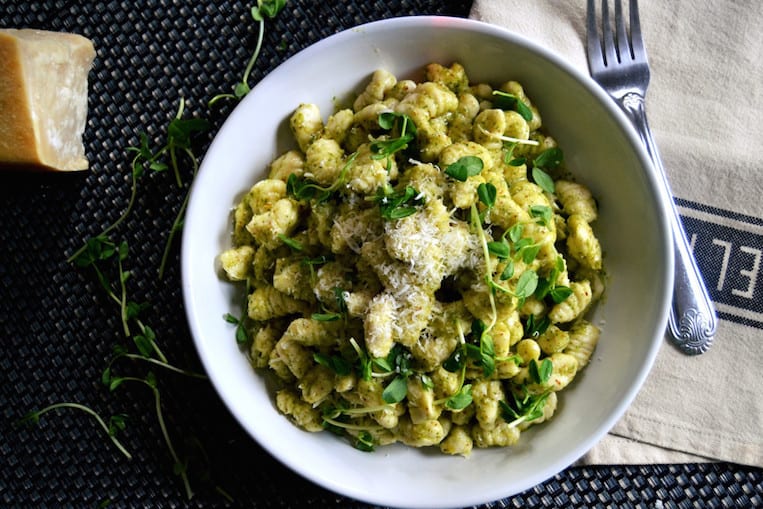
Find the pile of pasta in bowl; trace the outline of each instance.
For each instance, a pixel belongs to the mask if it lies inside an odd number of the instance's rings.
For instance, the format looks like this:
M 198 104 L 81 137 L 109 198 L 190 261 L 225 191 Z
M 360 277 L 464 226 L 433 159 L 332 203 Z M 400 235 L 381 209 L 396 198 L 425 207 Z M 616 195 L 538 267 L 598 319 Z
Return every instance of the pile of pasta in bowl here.
M 472 83 L 459 62 L 427 64 L 422 81 L 400 79 L 384 69 L 376 70 L 351 105 L 324 115 L 315 104 L 299 103 L 289 121 L 296 147 L 281 154 L 269 165 L 267 178 L 253 184 L 234 209 L 231 247 L 218 257 L 228 280 L 246 286 L 246 302 L 236 336 L 247 351 L 254 369 L 276 380 L 277 409 L 305 431 L 331 431 L 346 437 L 356 447 L 365 451 L 396 442 L 416 447 L 435 446 L 444 453 L 468 456 L 474 447 L 514 446 L 523 430 L 551 419 L 566 388 L 589 362 L 601 331 L 586 317 L 605 290 L 602 251 L 595 229 L 597 203 L 584 183 L 577 182 L 552 134 L 544 130 L 541 114 L 519 82 Z

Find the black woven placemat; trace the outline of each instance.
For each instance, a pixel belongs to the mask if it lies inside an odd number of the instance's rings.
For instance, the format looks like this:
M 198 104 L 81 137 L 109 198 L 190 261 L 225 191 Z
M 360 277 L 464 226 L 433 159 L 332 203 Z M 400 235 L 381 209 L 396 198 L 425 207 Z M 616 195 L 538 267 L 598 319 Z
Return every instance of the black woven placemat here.
M 90 77 L 90 110 L 85 139 L 92 170 L 74 175 L 0 174 L 0 330 L 3 339 L 0 354 L 0 465 L 0 504 L 4 507 L 307 507 L 367 507 L 306 482 L 271 458 L 247 436 L 229 414 L 207 382 L 157 372 L 166 427 L 179 456 L 186 459 L 194 498 L 188 499 L 160 430 L 151 390 L 140 384 L 125 384 L 112 393 L 99 381 L 115 345 L 123 342 L 119 310 L 106 295 L 92 271 L 78 268 L 65 261 L 88 236 L 97 234 L 121 215 L 130 197 L 130 157 L 125 148 L 138 143 L 141 130 L 157 141 L 176 110 L 180 96 L 187 98 L 186 116 L 203 116 L 212 122 L 212 130 L 198 138 L 194 148 L 200 155 L 233 105 L 228 103 L 210 111 L 205 101 L 238 81 L 258 34 L 246 2 L 145 0 L 96 2 L 72 1 L 23 2 L 0 0 L 0 26 L 40 28 L 81 33 L 93 40 L 99 53 Z M 761 470 L 723 463 L 657 466 L 572 467 L 521 495 L 487 505 L 491 507 L 590 507 L 594 506 L 675 507 L 763 507 Z M 129 244 L 130 299 L 150 303 L 140 316 L 156 333 L 157 341 L 174 365 L 200 370 L 184 319 L 176 245 L 162 281 L 156 277 L 166 237 L 185 194 L 168 172 L 141 176 L 134 211 L 112 236 Z M 291 0 L 277 19 L 268 22 L 263 50 L 252 75 L 252 84 L 297 51 L 325 36 L 360 23 L 388 17 L 416 14 L 468 15 L 471 2 L 427 0 L 320 2 Z M 118 436 L 134 457 L 129 461 L 119 453 L 89 415 L 68 408 L 46 414 L 35 428 L 13 424 L 29 411 L 63 401 L 79 402 L 106 416 L 125 413 L 129 424 Z M 140 372 L 142 365 L 121 365 L 124 373 Z

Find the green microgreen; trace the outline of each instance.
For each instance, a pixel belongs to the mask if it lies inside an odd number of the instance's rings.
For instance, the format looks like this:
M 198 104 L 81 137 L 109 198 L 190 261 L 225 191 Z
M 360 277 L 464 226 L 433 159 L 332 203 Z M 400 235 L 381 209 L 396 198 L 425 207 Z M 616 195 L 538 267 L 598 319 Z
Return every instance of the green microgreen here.
M 355 448 L 364 452 L 373 452 L 375 448 L 375 442 L 373 436 L 368 430 L 362 430 L 358 432 L 358 433 L 353 444 Z
M 500 404 L 503 418 L 513 427 L 518 425 L 523 422 L 535 420 L 543 416 L 543 410 L 551 391 L 549 390 L 539 394 L 531 394 L 526 385 L 521 385 L 514 390 L 510 391 L 511 401 L 500 400 Z M 531 382 L 540 385 L 548 383 L 553 372 L 553 363 L 547 358 L 539 363 L 533 358 L 528 365 L 528 372 Z
M 444 406 L 453 411 L 459 411 L 464 409 L 470 405 L 473 401 L 472 390 L 472 384 L 464 384 L 456 393 L 447 399 Z
M 446 167 L 445 172 L 447 175 L 461 182 L 465 182 L 468 177 L 478 175 L 482 170 L 484 166 L 482 159 L 476 156 L 464 156 Z
M 540 279 L 534 296 L 540 300 L 544 300 L 547 296 L 551 299 L 553 303 L 558 304 L 567 299 L 572 293 L 572 289 L 564 285 L 557 285 L 556 281 L 561 273 L 565 270 L 565 265 L 562 257 L 558 256 L 553 267 L 547 276 Z
M 395 374 L 394 378 L 385 388 L 382 394 L 382 398 L 386 403 L 391 404 L 397 403 L 405 399 L 407 392 L 407 378 L 413 374 L 411 364 L 413 356 L 410 351 L 401 345 L 396 343 L 384 360 L 383 366 L 391 373 Z
M 339 190 L 345 183 L 346 174 L 357 156 L 357 152 L 353 152 L 347 159 L 335 181 L 329 186 L 321 186 L 312 180 L 300 177 L 293 173 L 287 178 L 287 193 L 299 201 L 305 201 L 314 200 L 319 203 L 328 200 L 332 194 Z
M 249 78 L 255 63 L 261 51 L 265 29 L 265 22 L 266 18 L 274 19 L 286 4 L 286 0 L 258 0 L 256 6 L 251 7 L 251 15 L 254 21 L 258 22 L 258 37 L 255 49 L 249 60 L 241 79 L 233 88 L 233 93 L 225 93 L 214 96 L 208 103 L 209 107 L 213 105 L 221 99 L 233 99 L 240 100 L 250 92 Z
M 500 275 L 499 278 L 502 282 L 512 278 L 514 274 L 515 270 L 515 264 L 513 260 L 509 259 L 506 262 L 505 266 Z
M 535 420 L 543 416 L 543 410 L 550 392 L 546 392 L 538 395 L 531 395 L 524 384 L 519 389 L 520 395 L 510 390 L 511 401 L 500 400 L 500 404 L 502 412 L 502 417 L 508 422 L 510 427 L 515 427 L 523 422 Z
M 551 360 L 546 358 L 539 363 L 533 358 L 528 365 L 528 372 L 532 381 L 537 384 L 544 384 L 548 382 L 553 372 L 553 364 Z
M 417 191 L 414 187 L 408 186 L 401 190 L 395 191 L 390 185 L 378 189 L 373 200 L 379 204 L 381 216 L 385 219 L 390 220 L 396 220 L 415 214 L 419 208 L 425 204 L 425 199 L 423 195 Z
M 339 376 L 345 376 L 351 374 L 352 370 L 352 367 L 350 363 L 342 357 L 338 355 L 328 355 L 317 352 L 313 355 L 315 362 L 326 367 Z
M 530 122 L 533 118 L 533 113 L 529 106 L 516 96 L 513 94 L 498 90 L 494 90 L 493 93 L 494 96 L 493 101 L 493 105 L 502 110 L 513 110 L 520 114 L 524 120 Z
M 530 314 L 527 319 L 524 328 L 523 338 L 524 337 L 536 339 L 546 331 L 551 324 L 550 317 L 545 316 L 538 318 L 534 315 Z
M 371 154 L 371 159 L 376 160 L 387 159 L 387 170 L 391 170 L 391 159 L 396 153 L 404 151 L 408 148 L 409 144 L 416 139 L 417 131 L 416 125 L 410 117 L 404 113 L 392 112 L 382 112 L 378 118 L 378 123 L 381 128 L 386 131 L 390 131 L 399 135 L 389 139 L 381 139 L 372 141 L 369 147 Z
M 311 319 L 321 322 L 329 322 L 341 320 L 342 316 L 340 313 L 331 312 L 329 313 L 315 313 L 311 314 Z
M 174 462 L 173 467 L 173 472 L 181 478 L 185 488 L 187 498 L 191 499 L 194 495 L 187 472 L 187 461 L 182 461 L 177 453 L 165 422 L 163 409 L 161 403 L 161 395 L 158 386 L 158 382 L 154 373 L 150 372 L 143 378 L 126 376 L 127 377 L 112 377 L 108 384 L 111 391 L 115 390 L 125 382 L 138 383 L 147 386 L 151 391 L 154 397 L 154 405 L 158 423 L 166 446 Z
M 554 182 L 548 173 L 549 170 L 553 170 L 559 167 L 563 161 L 563 152 L 558 147 L 553 147 L 543 151 L 534 158 L 532 162 L 532 169 L 531 173 L 533 181 L 546 192 L 552 194 L 555 192 L 555 187 Z
M 293 251 L 300 252 L 304 250 L 304 246 L 298 241 L 292 238 L 290 238 L 283 234 L 278 234 L 277 237 L 287 246 Z
M 72 409 L 84 412 L 93 417 L 101 428 L 106 432 L 112 442 L 123 455 L 131 460 L 132 456 L 118 439 L 116 435 L 126 427 L 126 416 L 123 414 L 117 414 L 110 417 L 108 423 L 102 419 L 100 415 L 94 410 L 88 406 L 72 402 L 63 402 L 50 405 L 40 410 L 30 412 L 16 423 L 18 425 L 28 424 L 29 425 L 37 425 L 42 415 L 53 410 L 64 408 Z
M 477 189 L 477 192 L 479 200 L 486 208 L 490 209 L 494 206 L 497 198 L 497 189 L 493 184 L 488 182 L 489 183 L 480 183 Z
M 496 256 L 500 259 L 505 259 L 509 258 L 510 254 L 510 249 L 509 244 L 504 241 L 491 241 L 487 243 L 488 249 L 490 253 Z
M 542 225 L 548 227 L 551 223 L 553 219 L 553 212 L 550 206 L 543 205 L 534 205 L 530 207 L 530 215 L 538 221 Z
M 225 321 L 236 326 L 235 335 L 236 342 L 241 345 L 242 344 L 246 344 L 249 340 L 248 335 L 246 331 L 245 324 L 245 320 L 242 318 L 238 318 L 229 313 L 225 313 L 223 317 Z

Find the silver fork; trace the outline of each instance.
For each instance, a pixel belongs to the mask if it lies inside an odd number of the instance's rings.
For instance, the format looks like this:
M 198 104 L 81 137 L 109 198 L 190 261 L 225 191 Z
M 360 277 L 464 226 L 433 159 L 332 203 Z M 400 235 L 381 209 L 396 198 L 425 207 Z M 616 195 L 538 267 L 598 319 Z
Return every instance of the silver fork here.
M 603 35 L 600 40 L 597 28 L 595 0 L 588 0 L 587 11 L 587 52 L 590 74 L 627 115 L 645 146 L 655 169 L 662 176 L 667 196 L 672 197 L 668 180 L 648 124 L 645 108 L 645 95 L 649 82 L 650 72 L 641 32 L 637 4 L 637 0 L 630 0 L 630 38 L 625 24 L 621 0 L 615 0 L 615 31 L 614 35 L 609 19 L 608 0 L 602 0 L 601 24 Z M 709 296 L 688 243 L 676 206 L 671 198 L 670 224 L 674 241 L 675 263 L 675 282 L 672 306 L 669 318 L 670 337 L 675 345 L 684 352 L 691 355 L 701 354 L 710 348 L 717 326 L 717 318 Z

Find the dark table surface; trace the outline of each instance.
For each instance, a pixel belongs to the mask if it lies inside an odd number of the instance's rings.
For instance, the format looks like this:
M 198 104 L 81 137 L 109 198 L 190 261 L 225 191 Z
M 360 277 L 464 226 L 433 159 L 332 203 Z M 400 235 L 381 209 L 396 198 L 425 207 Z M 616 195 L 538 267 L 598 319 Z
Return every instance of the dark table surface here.
M 66 260 L 88 237 L 96 235 L 120 216 L 130 200 L 132 153 L 127 151 L 144 131 L 152 144 L 159 144 L 182 96 L 187 100 L 185 116 L 208 118 L 212 129 L 194 138 L 193 149 L 200 156 L 232 107 L 231 102 L 209 109 L 206 101 L 238 80 L 257 40 L 257 26 L 249 16 L 249 2 L 148 0 L 91 2 L 63 0 L 32 2 L 0 0 L 0 27 L 29 27 L 80 33 L 94 40 L 98 53 L 90 78 L 89 117 L 84 139 L 92 169 L 76 174 L 0 174 L 0 330 L 2 337 L 0 356 L 0 506 L 7 507 L 367 507 L 362 503 L 331 493 L 297 476 L 263 451 L 235 422 L 207 382 L 155 369 L 165 427 L 179 458 L 185 463 L 194 497 L 189 500 L 159 426 L 153 393 L 145 385 L 125 383 L 111 392 L 100 380 L 116 345 L 125 344 L 119 313 L 90 268 L 79 268 Z M 485 507 L 763 507 L 763 475 L 759 469 L 720 463 L 667 465 L 571 467 L 538 486 Z M 185 164 L 184 187 L 177 187 L 170 173 L 150 173 L 140 178 L 133 212 L 111 235 L 113 240 L 127 242 L 130 249 L 124 264 L 133 273 L 127 284 L 131 300 L 150 303 L 139 315 L 174 366 L 201 370 L 185 321 L 179 279 L 178 246 L 174 243 L 163 279 L 156 277 L 167 235 L 185 197 L 190 176 Z M 328 35 L 364 22 L 401 15 L 428 14 L 468 16 L 471 1 L 463 0 L 352 0 L 342 3 L 291 0 L 275 20 L 267 22 L 263 50 L 250 77 L 252 84 L 294 53 Z M 36 426 L 19 426 L 16 422 L 30 411 L 61 402 L 80 402 L 105 417 L 126 414 L 128 424 L 117 436 L 133 456 L 128 462 L 88 413 L 67 407 L 44 414 Z M 145 377 L 145 364 L 121 359 L 115 369 L 128 376 Z

